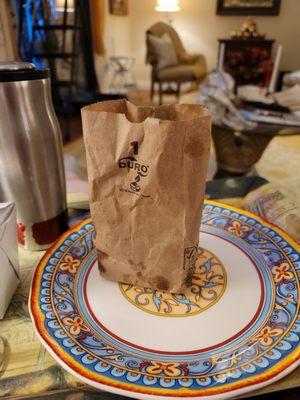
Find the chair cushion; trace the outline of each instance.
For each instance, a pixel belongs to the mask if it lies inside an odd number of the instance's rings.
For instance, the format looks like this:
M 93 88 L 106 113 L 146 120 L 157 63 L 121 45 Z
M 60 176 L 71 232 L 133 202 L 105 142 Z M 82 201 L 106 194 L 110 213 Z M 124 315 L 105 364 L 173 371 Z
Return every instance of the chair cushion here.
M 167 24 L 163 22 L 157 22 L 157 23 L 153 25 L 150 29 L 147 30 L 147 35 L 151 34 L 155 36 L 156 37 L 161 37 L 166 33 L 167 33 L 172 41 L 174 48 L 176 54 L 178 59 L 178 64 L 185 63 L 185 61 L 184 60 L 187 54 L 184 48 L 180 38 L 178 34 L 174 28 L 168 24 Z M 149 60 L 149 56 L 151 53 L 152 48 L 148 49 L 148 55 L 147 59 Z
M 174 66 L 170 67 L 167 67 L 162 69 L 157 72 L 157 76 L 160 81 L 174 81 L 178 82 L 191 81 L 196 79 L 192 66 L 183 64 Z
M 152 48 L 157 60 L 157 67 L 159 70 L 166 67 L 172 66 L 178 64 L 178 59 L 174 47 L 173 43 L 168 33 L 165 33 L 162 37 L 158 37 L 150 34 L 148 36 L 149 43 Z

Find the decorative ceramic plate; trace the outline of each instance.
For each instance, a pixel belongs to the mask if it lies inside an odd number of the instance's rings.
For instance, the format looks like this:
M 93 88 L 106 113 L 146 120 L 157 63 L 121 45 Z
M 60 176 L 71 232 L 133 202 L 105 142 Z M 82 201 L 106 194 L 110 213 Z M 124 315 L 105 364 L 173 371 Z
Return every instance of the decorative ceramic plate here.
M 225 399 L 262 387 L 282 377 L 299 365 L 300 353 L 299 283 L 300 269 L 299 246 L 277 228 L 251 214 L 216 203 L 207 202 L 204 207 L 201 229 L 201 247 L 191 287 L 183 294 L 172 294 L 104 280 L 98 272 L 96 252 L 93 244 L 94 228 L 90 219 L 85 220 L 62 236 L 46 254 L 38 266 L 33 279 L 30 301 L 30 310 L 33 322 L 39 338 L 53 356 L 62 366 L 79 379 L 97 388 L 132 397 L 146 399 L 190 397 L 205 399 Z

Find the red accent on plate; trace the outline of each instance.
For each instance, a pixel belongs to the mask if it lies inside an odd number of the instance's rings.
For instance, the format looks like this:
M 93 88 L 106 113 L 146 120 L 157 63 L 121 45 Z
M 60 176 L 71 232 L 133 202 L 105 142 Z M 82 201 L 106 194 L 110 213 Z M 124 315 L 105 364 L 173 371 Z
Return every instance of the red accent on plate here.
M 25 233 L 25 227 L 22 223 L 18 223 L 17 226 L 18 241 L 21 245 L 25 245 L 25 236 L 24 231 Z

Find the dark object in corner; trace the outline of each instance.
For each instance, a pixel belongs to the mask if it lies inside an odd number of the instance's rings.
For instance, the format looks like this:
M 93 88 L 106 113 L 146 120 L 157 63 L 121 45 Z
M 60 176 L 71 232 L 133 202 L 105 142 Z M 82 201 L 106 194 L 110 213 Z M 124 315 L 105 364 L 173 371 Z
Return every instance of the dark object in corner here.
M 264 178 L 257 176 L 252 177 L 237 177 L 222 179 L 215 179 L 206 183 L 206 199 L 219 199 L 239 197 L 244 197 L 250 192 L 269 182 Z

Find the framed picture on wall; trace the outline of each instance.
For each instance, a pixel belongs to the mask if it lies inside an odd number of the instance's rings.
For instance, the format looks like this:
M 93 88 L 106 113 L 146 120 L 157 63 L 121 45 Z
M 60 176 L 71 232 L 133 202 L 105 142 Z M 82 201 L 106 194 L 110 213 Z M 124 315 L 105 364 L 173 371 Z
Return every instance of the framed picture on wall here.
M 217 0 L 217 14 L 220 15 L 279 15 L 281 0 Z
M 128 0 L 109 0 L 109 10 L 111 14 L 116 15 L 124 16 L 128 15 Z

